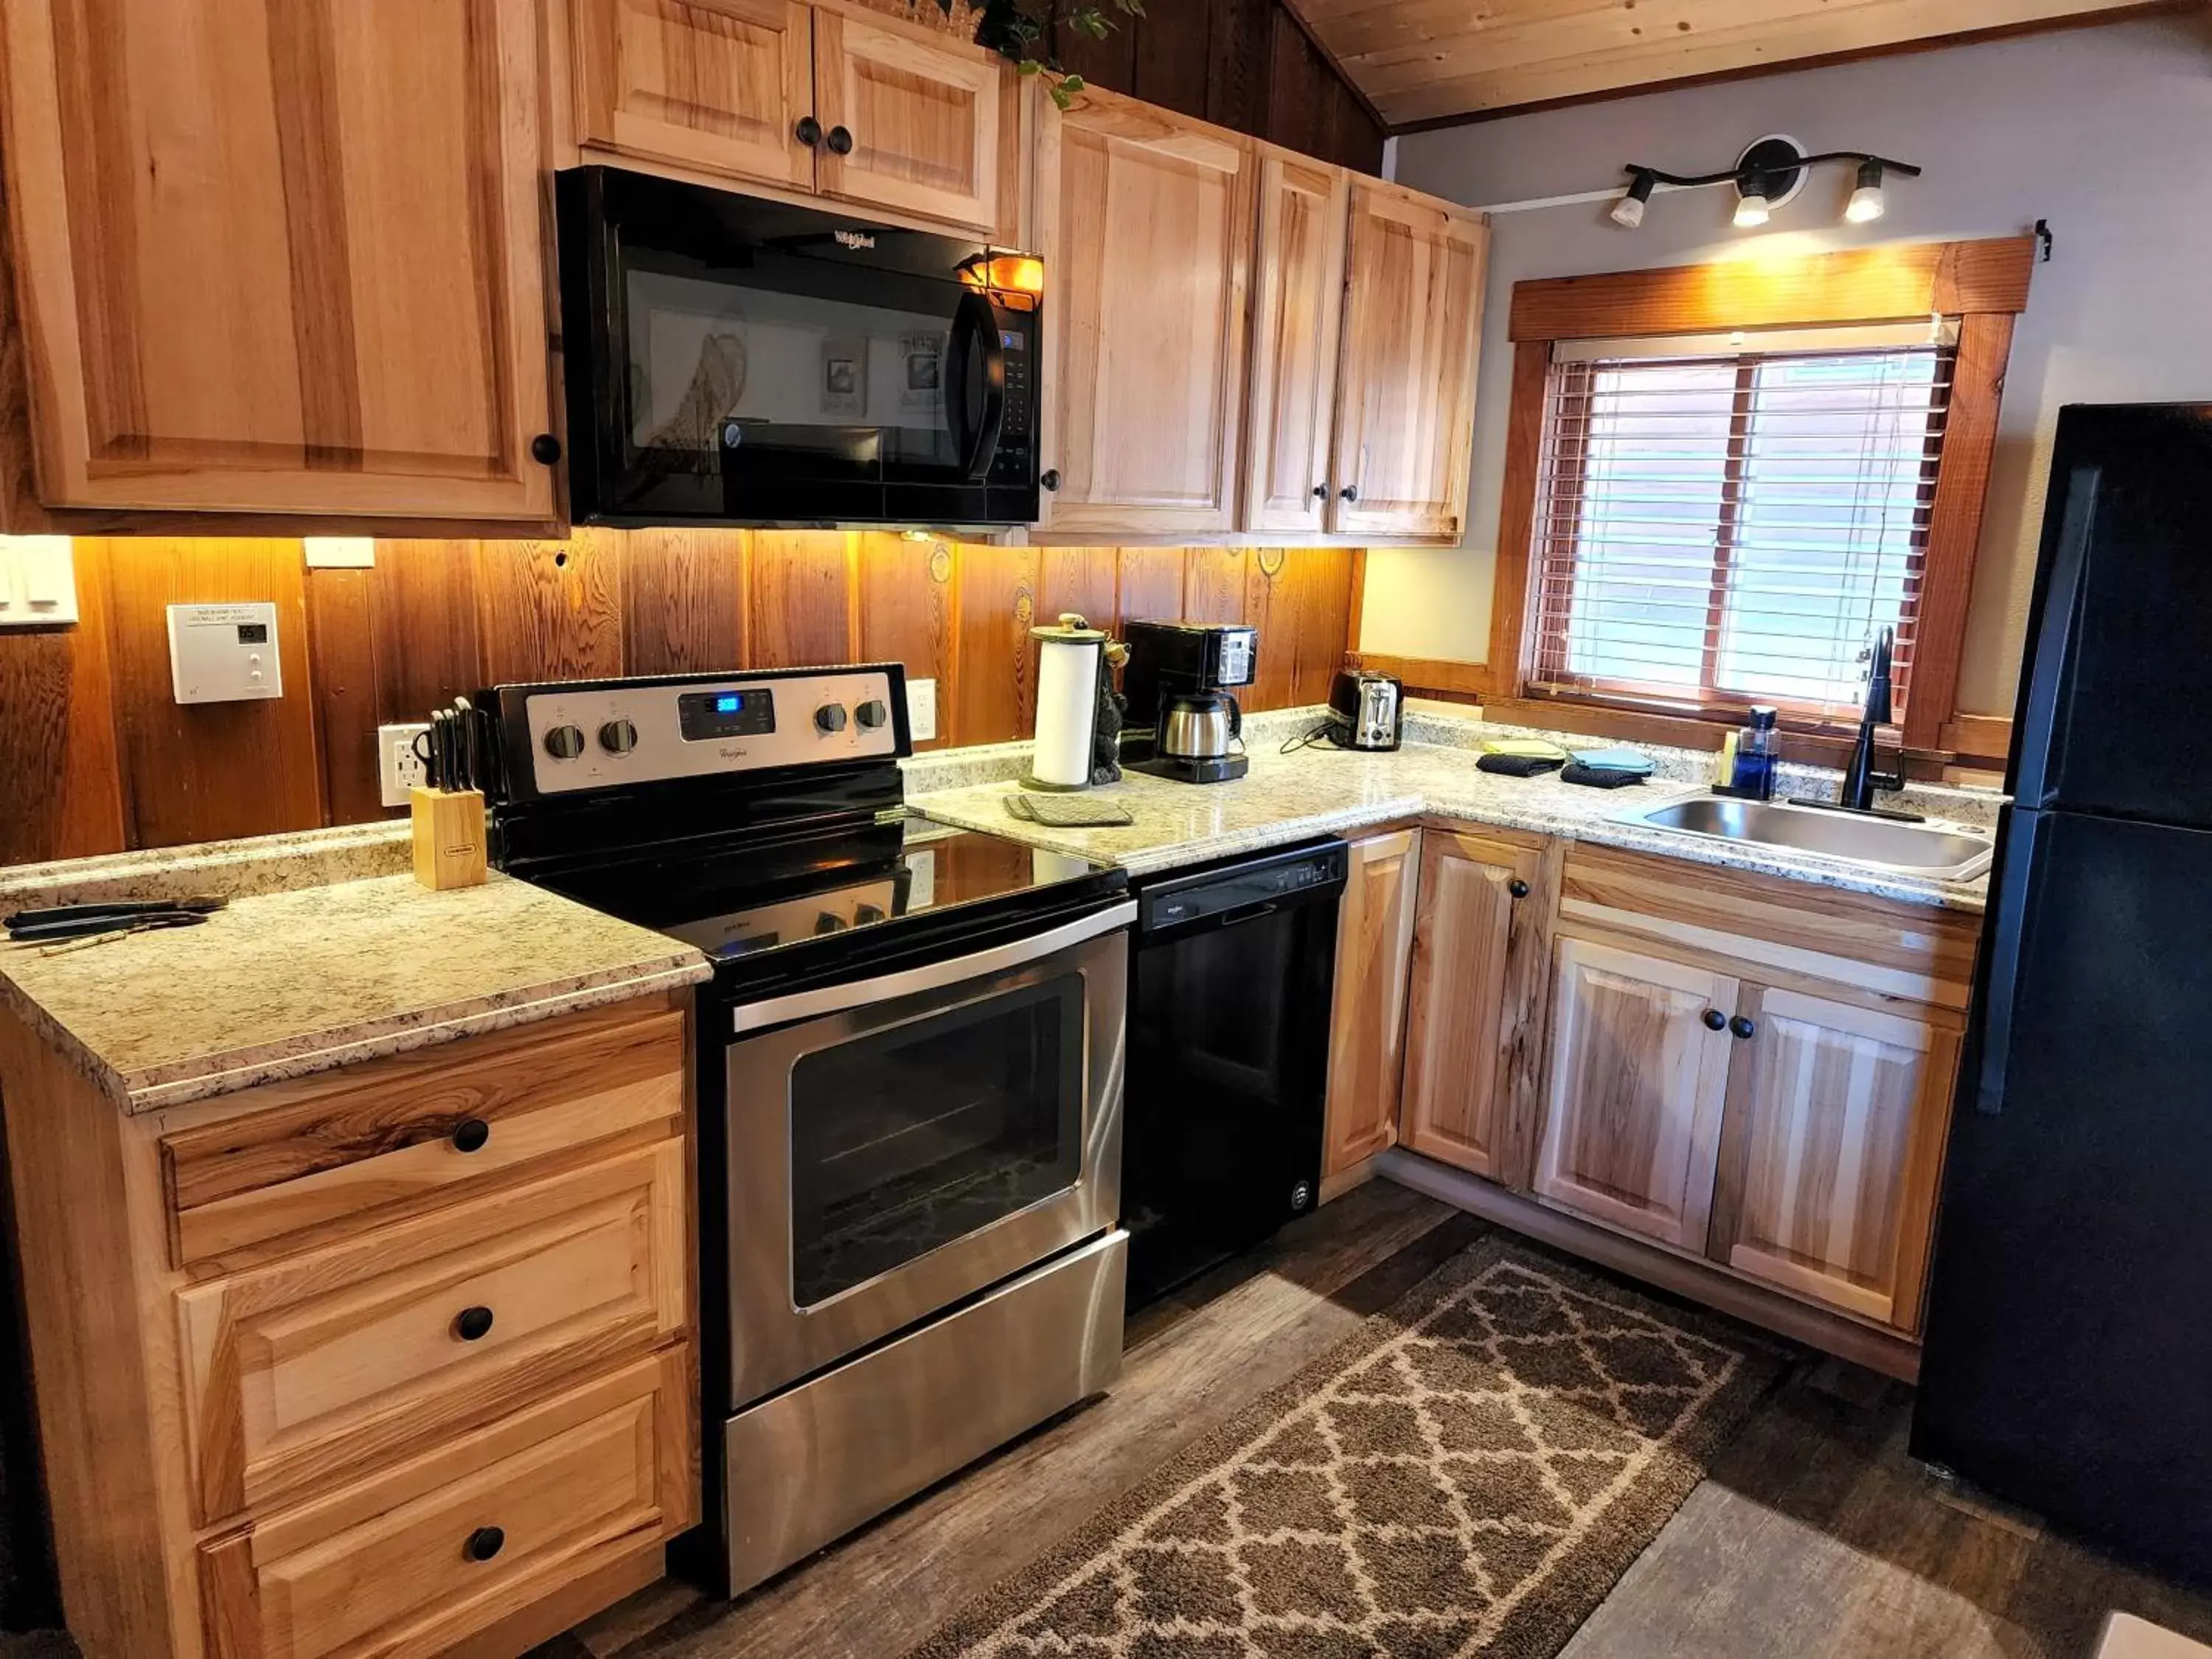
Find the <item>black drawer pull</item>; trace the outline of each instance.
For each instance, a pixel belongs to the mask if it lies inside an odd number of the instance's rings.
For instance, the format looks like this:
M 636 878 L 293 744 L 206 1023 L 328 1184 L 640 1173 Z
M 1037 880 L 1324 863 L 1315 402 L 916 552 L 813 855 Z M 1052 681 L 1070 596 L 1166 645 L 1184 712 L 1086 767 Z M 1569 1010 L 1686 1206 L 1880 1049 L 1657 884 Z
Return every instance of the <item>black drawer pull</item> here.
M 1039 480 L 1040 487 L 1048 491 L 1057 491 L 1060 483 L 1060 475 L 1057 469 L 1048 469 L 1040 475 Z
M 494 1315 L 489 1308 L 478 1305 L 464 1309 L 456 1317 L 453 1323 L 454 1333 L 460 1340 L 472 1342 L 479 1340 L 488 1334 L 494 1323 Z
M 1754 1022 L 1747 1017 L 1738 1016 L 1730 1023 L 1733 1034 L 1738 1040 L 1748 1040 L 1754 1036 L 1756 1029 Z
M 841 156 L 849 154 L 853 149 L 854 141 L 848 130 L 841 125 L 834 126 L 828 131 L 827 139 L 828 148 L 835 154 Z
M 811 114 L 800 118 L 795 125 L 795 136 L 799 143 L 811 149 L 817 145 L 822 139 L 822 130 L 816 117 Z
M 1527 897 L 1531 890 L 1528 883 L 1524 880 L 1516 878 L 1508 882 L 1507 890 L 1511 898 L 1517 900 Z
M 452 1132 L 451 1141 L 456 1150 L 464 1153 L 472 1153 L 481 1149 L 488 1141 L 490 1133 L 489 1125 L 479 1118 L 467 1118 L 458 1124 Z
M 539 434 L 532 440 L 530 452 L 533 459 L 544 465 L 553 465 L 560 460 L 562 452 L 559 440 L 551 434 Z
M 503 1528 L 495 1525 L 477 1528 L 470 1533 L 464 1545 L 464 1555 L 471 1561 L 483 1562 L 490 1560 L 501 1552 L 505 1541 Z
M 1717 1009 L 1707 1009 L 1702 1015 L 1703 1022 L 1708 1030 L 1717 1032 L 1723 1030 L 1728 1024 L 1728 1018 Z

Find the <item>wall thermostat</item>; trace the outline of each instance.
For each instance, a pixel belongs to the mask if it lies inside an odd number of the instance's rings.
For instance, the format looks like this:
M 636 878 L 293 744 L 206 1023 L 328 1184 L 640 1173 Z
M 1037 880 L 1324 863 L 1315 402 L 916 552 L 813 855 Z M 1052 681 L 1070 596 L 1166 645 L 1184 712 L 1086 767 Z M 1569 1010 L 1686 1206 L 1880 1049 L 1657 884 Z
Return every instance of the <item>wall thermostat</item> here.
M 175 702 L 184 704 L 279 697 L 283 695 L 276 633 L 276 607 L 272 602 L 231 604 L 176 604 L 166 607 Z

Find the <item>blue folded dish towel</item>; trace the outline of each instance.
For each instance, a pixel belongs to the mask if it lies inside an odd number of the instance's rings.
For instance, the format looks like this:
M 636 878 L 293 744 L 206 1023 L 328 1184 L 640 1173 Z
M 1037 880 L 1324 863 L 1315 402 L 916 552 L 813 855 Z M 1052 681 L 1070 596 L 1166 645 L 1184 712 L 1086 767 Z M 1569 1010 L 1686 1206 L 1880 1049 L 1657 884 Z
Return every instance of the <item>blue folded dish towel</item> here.
M 1607 748 L 1575 751 L 1570 757 L 1575 765 L 1588 770 L 1620 773 L 1640 778 L 1651 775 L 1655 769 L 1652 760 L 1639 751 L 1626 748 Z

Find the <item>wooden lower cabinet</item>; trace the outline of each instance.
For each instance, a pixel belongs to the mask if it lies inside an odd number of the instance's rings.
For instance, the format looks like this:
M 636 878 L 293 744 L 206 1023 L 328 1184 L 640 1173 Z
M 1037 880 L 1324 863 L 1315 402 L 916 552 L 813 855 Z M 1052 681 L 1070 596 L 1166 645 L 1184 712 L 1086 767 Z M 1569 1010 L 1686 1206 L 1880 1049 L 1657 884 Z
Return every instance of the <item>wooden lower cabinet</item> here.
M 1709 1254 L 1718 1262 L 1781 1289 L 1910 1333 L 1917 1333 L 1950 1096 L 1960 1056 L 1960 1017 L 1929 1008 L 1892 1012 L 1793 991 L 1747 987 L 1740 1012 L 1753 1033 L 1741 1042 L 1729 1091 Z
M 1430 830 L 1426 833 L 1413 943 L 1401 1139 L 1410 1149 L 1512 1186 L 1527 1181 L 1527 1123 L 1539 1066 L 1551 849 L 1543 840 Z
M 684 1348 L 633 1363 L 360 1483 L 257 1522 L 249 1531 L 203 1547 L 200 1565 L 209 1650 L 214 1659 L 411 1659 L 436 1654 L 577 1580 L 646 1549 L 696 1519 L 697 1501 L 688 1421 L 691 1376 Z
M 1686 1250 L 1704 1249 L 1734 1042 L 1728 1025 L 1739 988 L 1735 978 L 1691 963 L 1571 937 L 1557 945 L 1545 1127 L 1534 1182 L 1538 1195 L 1594 1219 Z
M 1395 1140 L 1404 1050 L 1407 981 L 1412 945 L 1422 836 L 1416 829 L 1369 836 L 1350 845 L 1348 884 L 1340 908 L 1322 1169 L 1324 1179 L 1343 1172 L 1391 1145 Z

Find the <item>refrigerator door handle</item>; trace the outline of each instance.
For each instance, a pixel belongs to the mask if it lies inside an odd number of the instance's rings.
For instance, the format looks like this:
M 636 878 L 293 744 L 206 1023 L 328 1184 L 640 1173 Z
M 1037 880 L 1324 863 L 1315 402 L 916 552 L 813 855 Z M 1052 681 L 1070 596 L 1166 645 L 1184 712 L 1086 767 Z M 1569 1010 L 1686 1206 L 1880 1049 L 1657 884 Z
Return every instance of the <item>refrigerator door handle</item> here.
M 1984 1116 L 2002 1115 L 2020 966 L 2026 945 L 2027 918 L 2037 873 L 2037 836 L 2042 822 L 2040 814 L 2012 809 L 2009 815 L 2002 869 L 1990 898 L 1995 926 L 1988 941 L 1990 971 L 1985 987 L 1978 1072 L 1974 1097 L 1975 1110 Z
M 2038 617 L 2039 623 L 2021 691 L 2014 773 L 2010 787 L 2016 803 L 2033 809 L 2049 805 L 2063 765 L 2066 735 L 2061 711 L 2072 677 L 2086 572 L 2102 471 L 2093 465 L 2074 467 L 2067 480 L 2063 520 L 2049 551 L 2047 581 Z

